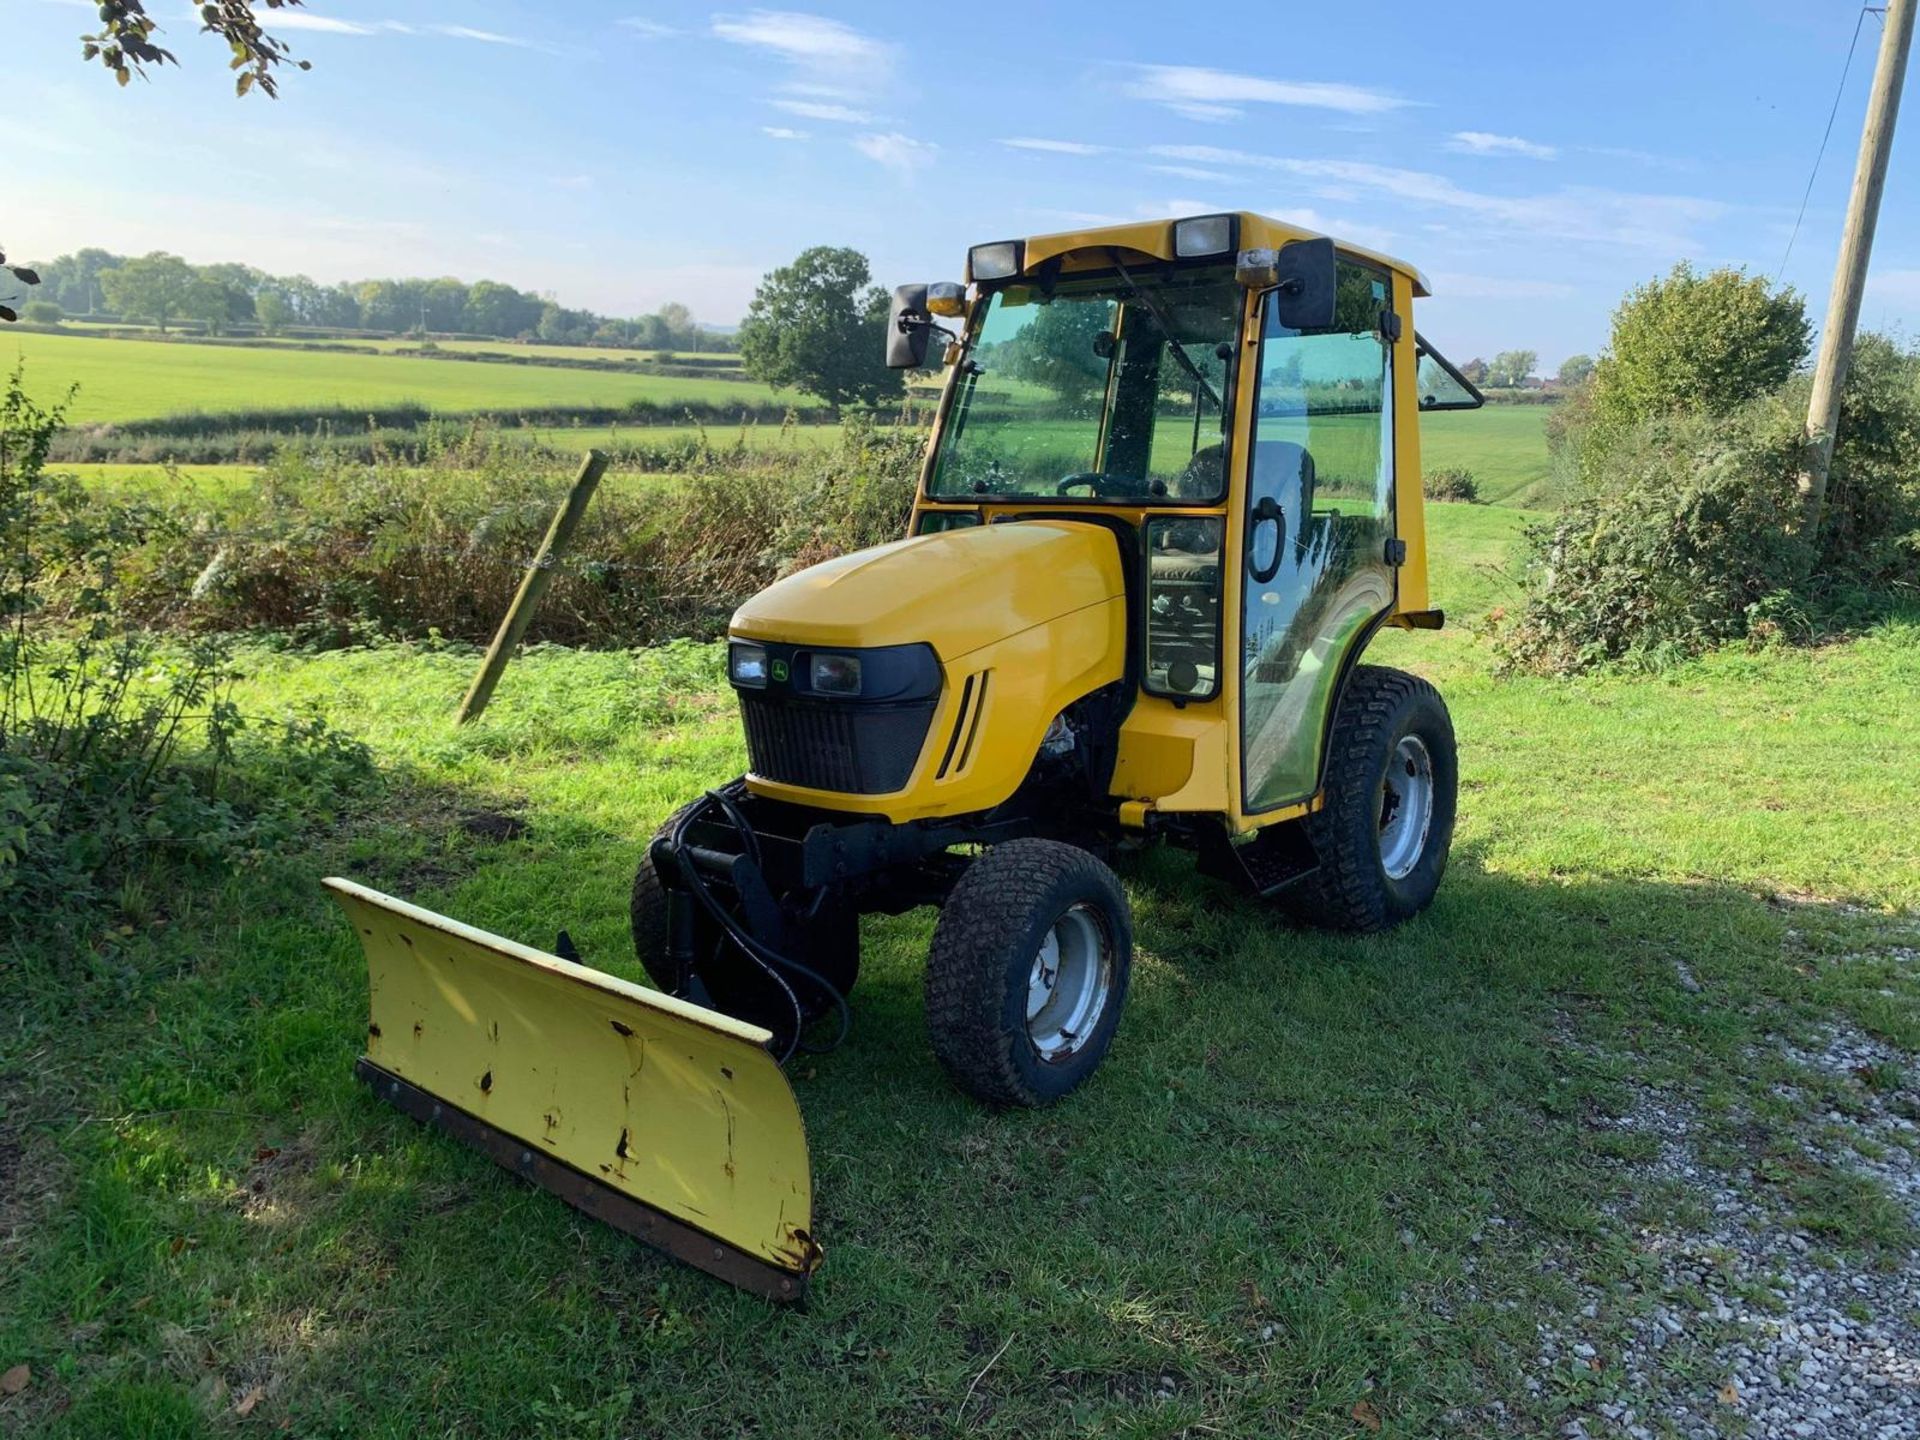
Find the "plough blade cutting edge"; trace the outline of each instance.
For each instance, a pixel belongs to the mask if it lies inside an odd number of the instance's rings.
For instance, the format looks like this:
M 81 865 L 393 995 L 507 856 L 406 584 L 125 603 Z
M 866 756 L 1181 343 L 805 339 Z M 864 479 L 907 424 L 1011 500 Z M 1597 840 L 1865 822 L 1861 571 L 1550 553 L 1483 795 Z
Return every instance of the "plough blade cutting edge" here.
M 822 1252 L 811 1236 L 811 1177 L 803 1121 L 788 1081 L 767 1046 L 767 1030 L 516 943 L 340 878 L 326 880 L 359 935 L 368 965 L 371 997 L 367 1050 L 356 1070 L 381 1098 L 479 1150 L 593 1217 L 737 1286 L 781 1303 L 801 1300 Z

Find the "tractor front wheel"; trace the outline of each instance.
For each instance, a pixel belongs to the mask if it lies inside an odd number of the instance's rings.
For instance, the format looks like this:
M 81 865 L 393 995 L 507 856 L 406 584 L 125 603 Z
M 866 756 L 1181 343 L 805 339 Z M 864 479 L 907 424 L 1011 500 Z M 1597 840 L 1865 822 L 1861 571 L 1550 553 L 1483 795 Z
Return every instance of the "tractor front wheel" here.
M 1447 708 L 1433 685 L 1411 674 L 1386 667 L 1359 666 L 1348 683 L 1331 733 L 1323 808 L 1304 820 L 1320 866 L 1285 895 L 1285 904 L 1303 919 L 1325 928 L 1360 933 L 1383 931 L 1409 918 L 1430 904 L 1446 867 L 1455 817 L 1458 768 L 1454 734 Z
M 934 932 L 925 978 L 927 1024 L 934 1053 L 959 1088 L 990 1104 L 1032 1106 L 1047 1104 L 1066 1095 L 1091 1075 L 1108 1050 L 1123 1007 L 1130 971 L 1132 934 L 1127 899 L 1111 869 L 1083 849 L 1046 839 L 1018 839 L 994 846 L 972 862 L 946 901 Z

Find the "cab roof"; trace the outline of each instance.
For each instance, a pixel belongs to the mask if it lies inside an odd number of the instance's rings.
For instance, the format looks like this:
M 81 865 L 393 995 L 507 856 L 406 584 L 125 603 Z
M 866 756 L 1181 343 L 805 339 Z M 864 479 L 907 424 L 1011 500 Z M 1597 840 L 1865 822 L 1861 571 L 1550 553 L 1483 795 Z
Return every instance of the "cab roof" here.
M 1174 239 L 1175 225 L 1196 216 L 1136 222 L 1024 238 L 1021 274 L 1030 273 L 1046 261 L 1061 257 L 1067 270 L 1082 268 L 1074 263 L 1080 251 L 1096 252 L 1085 256 L 1085 268 L 1103 268 L 1109 263 L 1104 252 L 1116 248 L 1166 262 L 1176 258 Z M 1297 240 L 1333 238 L 1338 249 L 1407 276 L 1417 298 L 1432 294 L 1424 273 L 1407 262 L 1291 224 L 1249 212 L 1229 212 L 1237 222 L 1234 249 L 1277 248 Z

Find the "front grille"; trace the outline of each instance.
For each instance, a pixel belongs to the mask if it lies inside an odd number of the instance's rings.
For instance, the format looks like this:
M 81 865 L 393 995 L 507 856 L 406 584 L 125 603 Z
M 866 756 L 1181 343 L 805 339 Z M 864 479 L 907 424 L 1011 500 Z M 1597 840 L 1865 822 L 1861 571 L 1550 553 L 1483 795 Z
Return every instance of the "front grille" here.
M 852 702 L 816 702 L 740 691 L 740 699 L 751 768 L 755 775 L 772 781 L 845 794 L 886 794 L 905 787 L 925 742 L 936 701 L 932 700 L 875 705 Z

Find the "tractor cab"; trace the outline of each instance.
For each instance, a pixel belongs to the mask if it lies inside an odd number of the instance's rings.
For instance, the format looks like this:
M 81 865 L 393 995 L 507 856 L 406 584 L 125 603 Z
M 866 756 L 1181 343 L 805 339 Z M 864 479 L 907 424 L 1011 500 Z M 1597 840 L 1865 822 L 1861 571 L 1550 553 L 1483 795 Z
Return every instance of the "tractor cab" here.
M 1417 269 L 1252 215 L 1235 213 L 977 246 L 969 253 L 970 302 L 961 308 L 953 287 L 910 287 L 896 293 L 895 331 L 938 330 L 937 312 L 962 312 L 964 331 L 944 337 L 949 373 L 912 523 L 916 535 L 1036 518 L 1074 517 L 1112 527 L 1129 549 L 1130 665 L 1140 696 L 1122 730 L 1119 773 L 1156 814 L 1213 813 L 1241 832 L 1313 801 L 1342 670 L 1380 624 L 1437 629 L 1443 618 L 1428 598 L 1417 419 L 1420 411 L 1477 407 L 1479 394 L 1412 331 L 1412 301 L 1428 289 Z M 1168 784 L 1203 716 L 1217 723 L 1207 745 L 1194 744 L 1185 785 Z

